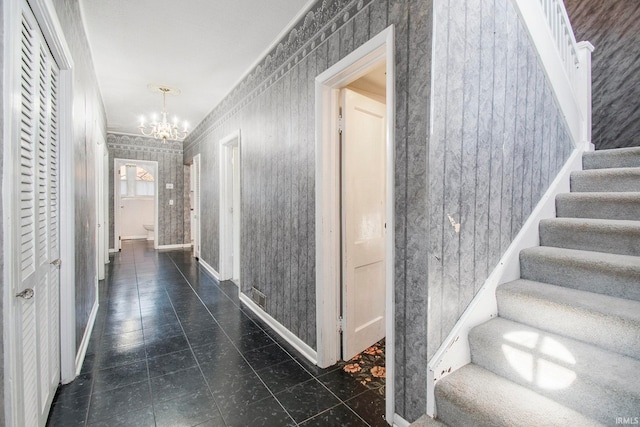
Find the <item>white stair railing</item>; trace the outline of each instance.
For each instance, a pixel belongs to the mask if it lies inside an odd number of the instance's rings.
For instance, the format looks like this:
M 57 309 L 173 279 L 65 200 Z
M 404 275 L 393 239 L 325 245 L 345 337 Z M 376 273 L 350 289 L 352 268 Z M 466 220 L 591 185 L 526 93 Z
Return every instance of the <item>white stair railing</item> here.
M 591 149 L 590 143 L 591 137 L 591 54 L 593 47 L 590 43 L 586 42 L 577 43 L 569 19 L 566 9 L 562 0 L 513 0 L 513 3 L 530 35 L 559 104 L 561 110 L 565 118 L 575 145 L 583 149 Z

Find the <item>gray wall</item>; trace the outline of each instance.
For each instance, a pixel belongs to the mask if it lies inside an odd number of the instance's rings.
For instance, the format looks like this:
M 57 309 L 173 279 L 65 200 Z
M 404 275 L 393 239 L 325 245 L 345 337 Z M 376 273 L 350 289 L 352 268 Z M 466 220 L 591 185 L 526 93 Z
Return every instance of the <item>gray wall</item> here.
M 592 83 L 593 125 L 592 140 L 597 149 L 640 146 L 640 5 L 637 0 L 564 0 L 578 40 L 589 40 L 595 47 L 592 57 Z
M 434 126 L 429 148 L 429 223 L 428 296 L 431 310 L 428 315 L 428 358 L 432 356 L 518 232 L 536 204 L 574 148 L 537 58 L 510 0 L 437 0 L 434 63 Z M 451 224 L 449 216 L 461 226 L 458 233 Z
M 218 141 L 236 129 L 242 129 L 242 290 L 247 294 L 253 285 L 267 294 L 267 312 L 312 347 L 316 346 L 315 304 L 314 83 L 315 77 L 390 24 L 396 24 L 397 125 L 396 132 L 396 233 L 397 237 L 396 280 L 397 325 L 399 341 L 396 351 L 400 376 L 404 376 L 405 357 L 413 358 L 411 369 L 419 363 L 412 349 L 424 345 L 425 309 L 409 319 L 405 331 L 405 306 L 426 305 L 426 293 L 419 288 L 424 279 L 418 256 L 427 250 L 424 218 L 426 194 L 426 148 L 429 98 L 428 98 L 431 7 L 429 2 L 386 0 L 360 1 L 337 0 L 317 3 L 312 10 L 283 40 L 194 131 L 185 143 L 185 163 L 190 163 L 194 154 L 202 153 L 202 259 L 218 269 Z M 406 385 L 399 377 L 396 397 L 397 411 L 412 419 L 424 413 L 424 381 L 415 389 L 416 381 Z M 420 370 L 425 370 L 424 356 L 420 361 Z M 413 399 L 418 392 L 422 399 Z
M 189 243 L 189 228 L 185 227 L 184 180 L 185 175 L 183 163 L 182 142 L 163 142 L 150 138 L 108 133 L 107 138 L 107 144 L 109 156 L 109 247 L 114 249 L 114 180 L 114 158 L 154 161 L 158 161 L 158 176 L 154 178 L 158 181 L 158 245 L 172 245 Z M 173 183 L 174 189 L 166 189 L 166 183 Z M 169 199 L 174 199 L 174 206 L 169 205 Z M 185 182 L 188 190 L 189 182 Z M 188 199 L 186 208 L 188 213 Z
M 242 130 L 243 227 L 242 284 L 245 293 L 254 285 L 267 294 L 267 312 L 314 348 L 315 344 L 314 78 L 391 23 L 396 25 L 396 134 L 395 173 L 396 257 L 395 261 L 396 337 L 396 412 L 411 421 L 426 411 L 426 364 L 496 264 L 573 148 L 536 56 L 509 0 L 457 1 L 438 0 L 434 2 L 381 0 L 344 1 L 317 3 L 312 12 L 194 131 L 185 144 L 185 163 L 189 163 L 194 154 L 203 154 L 203 260 L 218 268 L 218 141 L 237 128 Z M 432 28 L 432 3 L 436 10 L 436 29 Z M 433 30 L 437 44 L 431 53 Z M 461 228 L 457 233 L 449 218 Z M 432 64 L 434 88 L 430 88 Z
M 95 207 L 95 161 L 96 133 L 106 135 L 105 126 L 105 114 L 89 47 L 82 22 L 79 2 L 72 0 L 53 0 L 54 5 L 72 55 L 74 65 L 73 76 L 73 142 L 75 159 L 75 194 L 76 286 L 76 339 L 79 346 L 88 322 L 90 313 L 96 299 L 96 289 L 97 273 L 95 263 L 86 261 L 96 259 L 96 251 L 95 232 L 96 228 Z

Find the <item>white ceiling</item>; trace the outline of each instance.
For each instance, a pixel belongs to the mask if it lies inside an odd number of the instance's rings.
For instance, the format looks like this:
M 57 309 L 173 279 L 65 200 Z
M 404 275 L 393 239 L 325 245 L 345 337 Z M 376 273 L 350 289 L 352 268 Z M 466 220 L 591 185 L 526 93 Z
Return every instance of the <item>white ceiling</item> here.
M 181 121 L 188 120 L 190 129 L 194 128 L 265 54 L 283 34 L 312 4 L 311 0 L 80 0 L 84 20 L 99 84 L 107 114 L 107 127 L 109 132 L 137 134 L 141 115 L 149 116 L 162 110 L 162 96 L 149 90 L 148 84 L 165 85 L 182 91 L 178 96 L 167 96 L 167 110 L 171 120 L 175 114 Z

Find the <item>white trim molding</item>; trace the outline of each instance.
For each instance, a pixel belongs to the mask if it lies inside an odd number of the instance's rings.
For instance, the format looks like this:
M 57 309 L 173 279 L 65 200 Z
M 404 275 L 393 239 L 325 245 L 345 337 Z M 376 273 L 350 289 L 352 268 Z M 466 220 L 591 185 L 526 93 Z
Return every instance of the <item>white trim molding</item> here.
M 239 293 L 240 301 L 245 305 L 287 342 L 292 346 L 313 364 L 317 364 L 317 352 L 284 326 L 263 310 L 246 295 L 241 292 Z
M 198 258 L 198 261 L 207 272 L 212 275 L 215 279 L 219 281 L 220 276 L 219 274 L 214 268 L 201 258 Z
M 85 332 L 79 347 L 78 352 L 75 359 L 75 376 L 80 374 L 86 353 L 93 330 L 99 307 L 99 303 L 97 297 L 90 314 Z
M 219 162 L 219 258 L 220 280 L 240 279 L 233 277 L 234 273 L 234 261 L 229 263 L 228 254 L 230 250 L 233 254 L 233 247 L 229 244 L 235 239 L 240 239 L 240 235 L 236 235 L 236 231 L 233 223 L 230 219 L 236 215 L 242 215 L 240 202 L 240 211 L 229 215 L 229 208 L 233 209 L 233 206 L 228 206 L 228 193 L 230 184 L 229 179 L 229 149 L 233 147 L 237 146 L 241 165 L 241 133 L 239 129 L 229 134 L 219 141 L 219 154 L 218 158 Z M 231 227 L 232 239 L 229 239 L 229 232 L 228 227 Z M 241 197 L 241 183 L 240 181 L 238 197 Z M 232 258 L 235 259 L 235 253 Z M 238 263 L 240 259 L 238 256 Z
M 554 218 L 556 214 L 555 207 L 555 201 L 558 194 L 570 192 L 570 176 L 571 172 L 582 169 L 582 154 L 584 150 L 575 149 L 567 161 L 508 248 L 493 271 L 475 296 L 443 343 L 428 363 L 427 378 L 427 414 L 432 417 L 436 417 L 435 398 L 435 384 L 444 377 L 471 362 L 468 335 L 471 329 L 497 316 L 498 312 L 496 296 L 496 290 L 499 285 L 520 278 L 520 270 L 519 255 L 521 250 L 539 245 L 539 222 L 543 219 Z
M 387 197 L 386 202 L 387 230 L 385 240 L 386 298 L 386 365 L 387 369 L 386 394 L 386 417 L 390 420 L 394 413 L 394 355 L 395 337 L 394 322 L 395 318 L 394 269 L 395 258 L 394 241 L 394 203 L 395 116 L 395 93 L 394 26 L 391 25 L 317 77 L 315 83 L 315 125 L 316 129 L 315 144 L 316 246 L 316 286 L 317 362 L 320 367 L 332 366 L 340 357 L 340 343 L 339 328 L 341 267 L 340 250 L 340 226 L 341 222 L 339 173 L 340 169 L 340 158 L 337 127 L 339 90 L 364 75 L 382 61 L 386 61 L 386 109 L 387 119 L 386 152 L 387 161 L 386 180 Z
M 164 245 L 160 245 L 156 248 L 159 250 L 171 250 L 188 248 L 192 247 L 190 243 L 186 243 L 182 244 L 176 244 Z M 144 238 L 146 239 L 146 235 Z

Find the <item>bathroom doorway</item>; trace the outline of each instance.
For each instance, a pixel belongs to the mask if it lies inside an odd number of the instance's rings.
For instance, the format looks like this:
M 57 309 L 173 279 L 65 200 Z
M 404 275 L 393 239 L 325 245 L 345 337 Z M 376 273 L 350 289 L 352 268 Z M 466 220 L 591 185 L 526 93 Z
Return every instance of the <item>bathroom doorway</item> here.
M 158 187 L 157 176 L 158 164 L 154 161 L 145 161 L 129 159 L 114 159 L 114 204 L 115 224 L 114 228 L 116 249 L 120 251 L 122 240 L 141 239 L 153 241 L 154 249 L 158 247 L 157 211 Z

